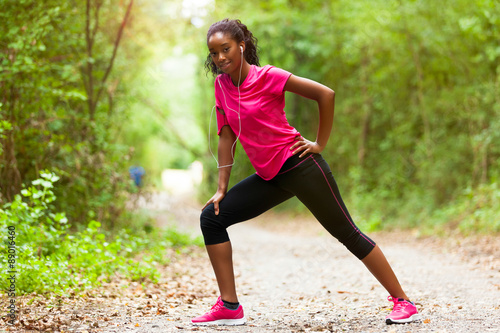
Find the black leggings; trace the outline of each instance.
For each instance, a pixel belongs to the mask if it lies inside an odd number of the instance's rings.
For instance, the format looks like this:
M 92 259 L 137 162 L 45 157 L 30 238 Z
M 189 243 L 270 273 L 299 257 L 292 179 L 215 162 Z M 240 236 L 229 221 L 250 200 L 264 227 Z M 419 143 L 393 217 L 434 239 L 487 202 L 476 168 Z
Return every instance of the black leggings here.
M 277 176 L 267 182 L 255 174 L 243 180 L 230 189 L 219 205 L 219 215 L 215 215 L 214 205 L 210 204 L 203 211 L 200 218 L 202 231 L 206 246 L 230 241 L 226 228 L 234 224 L 251 219 L 263 213 L 273 207 L 295 196 L 308 208 L 329 233 L 335 237 L 342 243 L 357 257 L 362 260 L 375 246 L 375 242 L 361 232 L 356 226 L 343 202 L 329 166 L 320 154 L 309 154 L 300 159 L 297 154 L 289 158 L 283 166 Z

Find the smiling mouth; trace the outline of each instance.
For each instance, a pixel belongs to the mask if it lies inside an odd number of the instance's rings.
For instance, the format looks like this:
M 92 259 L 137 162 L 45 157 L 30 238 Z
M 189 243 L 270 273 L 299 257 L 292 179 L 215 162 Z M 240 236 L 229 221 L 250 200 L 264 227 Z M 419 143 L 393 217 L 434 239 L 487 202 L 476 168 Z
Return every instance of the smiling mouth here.
M 229 62 L 219 65 L 219 68 L 223 70 L 224 69 L 225 69 L 229 66 L 230 62 Z

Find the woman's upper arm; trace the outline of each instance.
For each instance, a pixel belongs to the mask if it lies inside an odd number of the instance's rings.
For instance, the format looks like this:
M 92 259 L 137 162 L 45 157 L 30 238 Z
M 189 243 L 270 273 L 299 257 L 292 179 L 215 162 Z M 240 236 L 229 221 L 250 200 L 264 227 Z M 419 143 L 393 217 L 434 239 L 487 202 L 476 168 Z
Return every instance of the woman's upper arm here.
M 334 91 L 326 86 L 312 80 L 292 75 L 291 74 L 284 87 L 284 91 L 288 91 L 302 96 L 317 101 L 326 96 L 334 96 Z
M 234 141 L 236 137 L 236 136 L 234 132 L 230 127 L 229 125 L 224 125 L 221 129 L 219 136 L 220 137 L 219 140 L 223 140 L 226 139 Z

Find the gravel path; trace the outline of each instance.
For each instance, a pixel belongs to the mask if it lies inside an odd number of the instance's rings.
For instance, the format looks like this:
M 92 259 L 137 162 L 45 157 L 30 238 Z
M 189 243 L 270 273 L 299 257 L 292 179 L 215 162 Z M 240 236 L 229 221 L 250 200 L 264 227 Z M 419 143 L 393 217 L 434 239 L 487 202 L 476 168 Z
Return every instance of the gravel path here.
M 386 292 L 359 261 L 334 239 L 325 233 L 309 219 L 291 221 L 294 232 L 283 232 L 285 224 L 272 214 L 266 214 L 256 221 L 239 224 L 228 229 L 233 245 L 238 290 L 248 321 L 245 326 L 231 327 L 195 327 L 190 324 L 190 318 L 208 311 L 216 298 L 216 283 L 204 250 L 200 250 L 199 258 L 188 262 L 196 273 L 188 283 L 200 283 L 208 292 L 185 303 L 178 304 L 167 314 L 126 320 L 122 319 L 111 322 L 104 332 L 181 332 L 185 331 L 216 332 L 222 331 L 237 332 L 500 332 L 500 269 L 497 258 L 490 258 L 489 265 L 483 265 L 481 260 L 464 260 L 459 251 L 440 242 L 420 241 L 408 233 L 392 234 L 383 233 L 372 235 L 387 256 L 408 295 L 415 301 L 423 318 L 420 322 L 404 325 L 386 325 L 384 319 L 391 309 Z M 181 228 L 199 235 L 198 227 L 199 207 L 169 202 L 163 198 L 163 206 L 153 208 L 162 212 L 160 224 L 175 219 Z M 497 249 L 500 239 L 489 238 Z M 185 263 L 180 263 L 183 269 L 189 270 Z

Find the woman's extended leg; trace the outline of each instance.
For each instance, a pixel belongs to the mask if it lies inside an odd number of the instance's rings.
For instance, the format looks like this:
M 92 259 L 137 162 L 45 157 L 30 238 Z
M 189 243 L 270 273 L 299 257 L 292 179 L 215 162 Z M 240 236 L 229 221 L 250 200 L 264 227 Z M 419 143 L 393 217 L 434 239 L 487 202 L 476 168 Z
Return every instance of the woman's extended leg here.
M 303 202 L 323 226 L 365 264 L 368 269 L 390 294 L 389 300 L 394 303 L 393 311 L 386 318 L 387 324 L 412 322 L 421 318 L 414 304 L 409 301 L 390 265 L 379 247 L 367 236 L 361 232 L 354 223 L 340 195 L 338 188 L 328 165 L 319 154 L 313 154 L 305 157 L 299 168 L 291 169 L 276 179 L 284 188 L 293 193 Z
M 403 290 L 396 276 L 381 249 L 376 245 L 372 251 L 364 258 L 361 260 L 369 270 L 388 292 L 392 297 L 397 298 L 402 298 L 408 300 L 407 296 Z
M 325 228 L 363 262 L 369 270 L 393 298 L 407 298 L 396 276 L 381 250 L 370 238 L 361 232 L 354 223 L 341 197 L 336 183 L 328 165 L 321 155 L 314 154 L 304 158 L 300 168 L 293 169 L 288 173 L 283 174 L 277 181 L 285 188 L 296 195 L 302 201 Z

